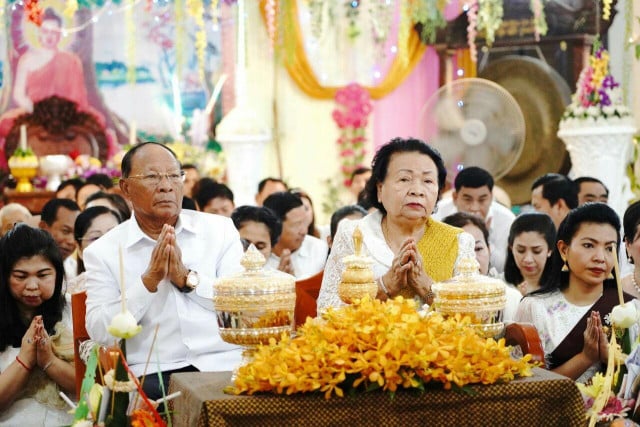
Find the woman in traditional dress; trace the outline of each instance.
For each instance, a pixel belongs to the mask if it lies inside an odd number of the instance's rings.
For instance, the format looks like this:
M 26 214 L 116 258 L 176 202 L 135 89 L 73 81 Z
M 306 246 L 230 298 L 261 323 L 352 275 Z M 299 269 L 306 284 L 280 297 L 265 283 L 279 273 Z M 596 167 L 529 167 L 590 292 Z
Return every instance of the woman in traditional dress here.
M 615 305 L 619 304 L 616 282 L 612 275 L 616 250 L 620 242 L 620 222 L 616 213 L 607 205 L 600 203 L 588 203 L 571 211 L 559 226 L 556 246 L 551 258 L 551 270 L 548 280 L 542 283 L 541 289 L 524 297 L 516 314 L 516 321 L 532 323 L 537 329 L 543 345 L 547 368 L 580 382 L 585 382 L 606 365 L 608 357 L 608 338 L 603 329 L 604 320 Z M 624 299 L 632 299 L 626 293 Z
M 511 225 L 508 240 L 508 249 L 505 263 L 504 276 L 505 281 L 518 289 L 523 296 L 540 289 L 541 282 L 547 279 L 551 265 L 548 261 L 556 244 L 556 233 L 555 226 L 551 218 L 543 213 L 526 213 L 518 216 Z
M 69 425 L 74 418 L 67 413 L 69 409 L 57 393 L 61 390 L 71 394 L 75 388 L 75 371 L 73 365 L 73 341 L 68 312 L 65 308 L 65 300 L 62 293 L 63 267 L 61 255 L 53 238 L 46 231 L 19 224 L 1 239 L 0 247 L 0 424 L 52 426 Z
M 343 257 L 354 253 L 352 234 L 357 225 L 363 234 L 363 248 L 373 259 L 373 270 L 378 286 L 377 298 L 383 300 L 401 295 L 430 304 L 433 300 L 432 283 L 452 278 L 456 262 L 466 256 L 473 256 L 474 239 L 462 230 L 434 220 L 431 216 L 445 183 L 446 169 L 438 152 L 421 140 L 396 138 L 379 149 L 374 158 L 372 166 L 372 175 L 365 189 L 368 199 L 378 210 L 359 220 L 344 220 L 340 223 L 325 270 L 318 301 L 318 311 L 322 312 L 331 306 L 339 306 L 344 304 L 339 298 L 337 290 L 344 268 Z
M 623 290 L 636 298 L 640 298 L 640 227 L 640 200 L 630 205 L 626 210 L 623 217 L 624 238 L 627 258 L 628 262 L 633 266 L 633 271 L 622 279 Z

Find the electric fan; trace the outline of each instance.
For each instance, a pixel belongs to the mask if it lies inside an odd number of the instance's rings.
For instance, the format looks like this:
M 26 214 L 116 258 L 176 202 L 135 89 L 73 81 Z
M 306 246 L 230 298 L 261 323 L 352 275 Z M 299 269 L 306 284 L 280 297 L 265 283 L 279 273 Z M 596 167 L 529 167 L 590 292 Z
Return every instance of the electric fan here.
M 525 140 L 525 120 L 519 105 L 509 92 L 496 83 L 481 78 L 467 78 L 454 81 L 440 88 L 435 94 L 431 96 L 421 111 L 419 122 L 419 135 L 440 152 L 447 168 L 447 177 L 452 180 L 460 170 L 466 167 L 475 166 L 485 169 L 497 180 L 509 172 L 518 160 L 523 149 Z

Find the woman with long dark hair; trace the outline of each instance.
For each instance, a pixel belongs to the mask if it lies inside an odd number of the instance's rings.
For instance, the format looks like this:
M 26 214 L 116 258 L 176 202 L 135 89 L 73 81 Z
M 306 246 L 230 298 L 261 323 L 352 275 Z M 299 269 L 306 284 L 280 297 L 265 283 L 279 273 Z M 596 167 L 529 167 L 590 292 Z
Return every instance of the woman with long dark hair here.
M 600 203 L 588 203 L 571 211 L 559 226 L 556 246 L 551 257 L 551 271 L 539 290 L 524 297 L 516 314 L 516 321 L 532 323 L 537 327 L 543 345 L 547 367 L 556 372 L 581 382 L 585 382 L 606 365 L 609 350 L 608 338 L 603 329 L 604 320 L 615 305 L 619 304 L 616 283 L 613 273 L 616 253 L 620 243 L 620 221 L 616 213 L 607 205 Z M 625 300 L 631 300 L 631 296 L 625 294 Z
M 0 424 L 7 422 L 13 425 L 69 425 L 73 418 L 66 412 L 68 408 L 58 395 L 58 391 L 73 392 L 75 385 L 75 372 L 72 364 L 73 356 L 72 332 L 62 290 L 64 270 L 61 256 L 55 241 L 46 231 L 19 224 L 0 240 Z
M 556 232 L 554 223 L 547 214 L 537 213 L 525 213 L 518 216 L 511 225 L 508 240 L 508 246 L 505 263 L 504 274 L 505 281 L 518 289 L 523 296 L 539 289 L 541 285 L 548 277 L 551 265 L 549 260 L 556 242 Z

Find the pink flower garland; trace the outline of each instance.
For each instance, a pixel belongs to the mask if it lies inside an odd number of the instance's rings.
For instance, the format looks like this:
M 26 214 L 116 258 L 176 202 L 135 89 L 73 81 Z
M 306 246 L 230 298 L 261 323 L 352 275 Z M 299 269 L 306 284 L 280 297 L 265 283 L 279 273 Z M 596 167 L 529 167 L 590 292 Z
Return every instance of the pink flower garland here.
M 370 101 L 370 96 L 367 90 L 355 83 L 351 84 L 341 89 L 336 92 L 335 99 L 337 106 L 332 113 L 333 118 L 340 130 L 340 136 L 337 141 L 340 148 L 341 166 L 341 171 L 343 178 L 343 184 L 349 187 L 352 172 L 357 168 L 361 166 L 367 151 L 365 147 L 366 138 L 365 133 L 368 121 L 368 117 L 372 110 L 372 105 Z
M 477 21 L 478 19 L 477 14 L 479 5 L 477 0 L 465 4 L 467 7 L 467 17 L 468 21 L 467 34 L 467 40 L 470 52 L 471 59 L 474 63 L 477 62 L 477 48 L 475 43 L 477 35 Z
M 267 0 L 264 5 L 266 18 L 266 25 L 269 38 L 270 42 L 270 46 L 271 52 L 273 52 L 275 43 L 276 33 L 276 25 L 277 5 L 276 0 Z

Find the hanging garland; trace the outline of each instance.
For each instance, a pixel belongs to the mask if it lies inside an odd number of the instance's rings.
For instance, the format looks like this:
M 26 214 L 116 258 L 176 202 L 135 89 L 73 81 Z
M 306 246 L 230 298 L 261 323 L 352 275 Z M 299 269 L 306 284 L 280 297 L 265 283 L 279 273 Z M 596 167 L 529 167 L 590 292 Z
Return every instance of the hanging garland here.
M 205 55 L 207 43 L 204 19 L 204 5 L 203 0 L 186 0 L 187 12 L 194 20 L 198 29 L 195 40 L 196 53 L 198 64 L 198 73 L 201 82 L 205 82 Z
M 275 44 L 275 40 L 277 29 L 276 25 L 277 11 L 277 5 L 276 0 L 266 0 L 264 7 L 266 20 L 267 33 L 269 38 L 271 51 L 273 52 Z
M 412 30 L 411 15 L 409 0 L 400 0 L 400 23 L 397 37 L 398 55 L 400 62 L 405 66 L 408 62 L 408 42 L 410 34 Z
M 491 46 L 495 40 L 495 34 L 502 22 L 504 13 L 503 6 L 503 0 L 478 0 L 477 26 L 477 30 L 484 30 L 485 34 L 485 40 L 488 46 Z
M 432 44 L 435 42 L 437 31 L 446 26 L 446 21 L 442 13 L 447 3 L 447 0 L 422 0 L 424 1 L 412 2 L 411 20 L 422 25 L 420 36 L 422 41 L 427 44 Z
M 467 27 L 467 38 L 470 54 L 471 59 L 474 63 L 477 62 L 477 48 L 475 44 L 477 33 L 477 20 L 478 2 L 474 1 L 471 3 L 467 3 L 465 6 L 467 9 L 468 26 Z
M 548 28 L 544 11 L 543 0 L 531 0 L 530 4 L 531 10 L 533 13 L 534 33 L 536 41 L 539 41 L 541 35 L 546 35 Z
M 369 116 L 372 110 L 372 106 L 369 93 L 366 89 L 356 83 L 352 83 L 336 92 L 335 100 L 337 105 L 332 114 L 333 118 L 340 130 L 340 136 L 337 141 L 339 148 L 341 163 L 341 171 L 343 178 L 343 184 L 349 187 L 351 175 L 355 169 L 363 165 L 364 159 L 367 152 L 365 146 L 366 138 L 365 134 Z
M 610 19 L 611 11 L 612 0 L 602 0 L 603 3 L 602 18 L 607 21 Z
M 35 24 L 35 25 L 40 26 L 42 22 L 42 17 L 44 12 L 39 4 L 38 0 L 26 0 L 25 5 L 25 9 L 27 16 L 27 20 Z
M 210 6 L 211 16 L 211 23 L 214 28 L 218 27 L 219 21 L 219 15 L 218 6 L 219 0 L 211 0 Z

